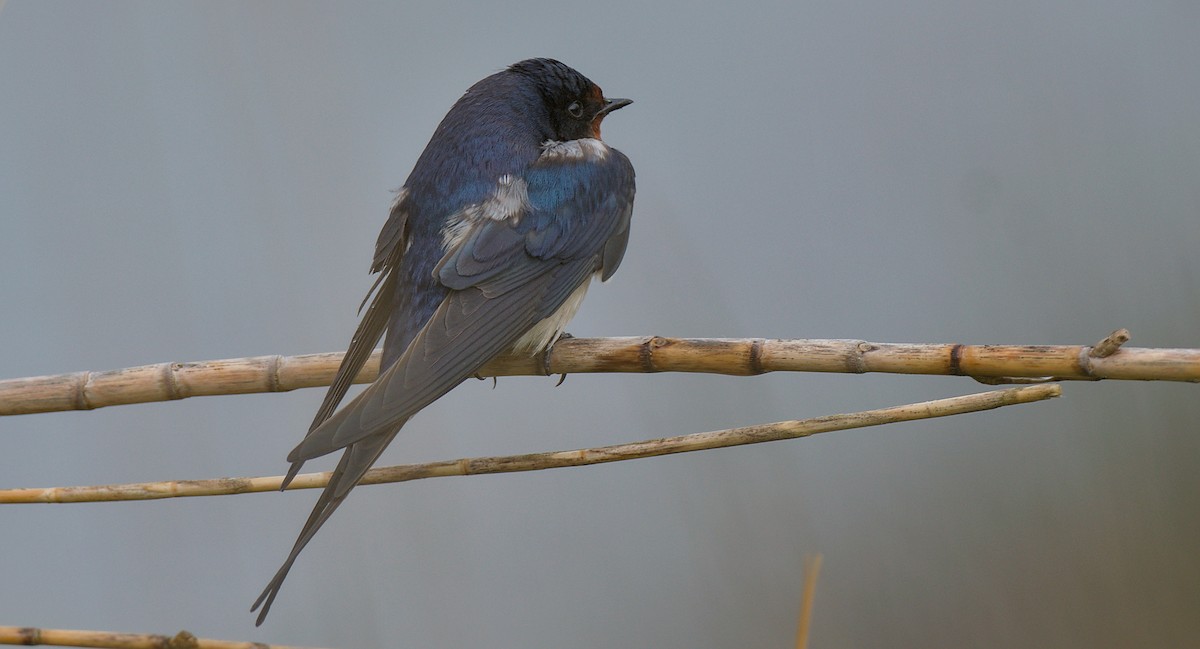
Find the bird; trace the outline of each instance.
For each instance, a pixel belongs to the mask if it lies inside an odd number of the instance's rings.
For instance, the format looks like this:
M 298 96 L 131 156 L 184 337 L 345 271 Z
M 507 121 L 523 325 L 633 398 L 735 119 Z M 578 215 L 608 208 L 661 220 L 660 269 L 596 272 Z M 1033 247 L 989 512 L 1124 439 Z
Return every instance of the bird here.
M 600 123 L 607 115 L 632 103 L 628 98 L 606 98 L 600 87 L 571 67 L 549 57 L 519 61 L 471 86 L 442 119 L 395 198 L 376 244 L 370 271 L 378 276 L 359 308 L 362 316 L 347 351 L 305 437 L 286 457 L 291 464 L 280 489 L 285 489 L 308 460 L 341 450 L 343 454 L 287 557 L 250 610 L 259 612 L 255 626 L 261 626 L 298 555 L 412 416 L 478 372 L 491 359 L 505 352 L 537 354 L 555 343 L 578 308 L 594 276 L 607 281 L 621 264 L 628 242 L 635 187 L 635 173 L 628 157 L 601 141 Z M 364 391 L 338 410 L 351 383 L 382 337 L 381 373 Z

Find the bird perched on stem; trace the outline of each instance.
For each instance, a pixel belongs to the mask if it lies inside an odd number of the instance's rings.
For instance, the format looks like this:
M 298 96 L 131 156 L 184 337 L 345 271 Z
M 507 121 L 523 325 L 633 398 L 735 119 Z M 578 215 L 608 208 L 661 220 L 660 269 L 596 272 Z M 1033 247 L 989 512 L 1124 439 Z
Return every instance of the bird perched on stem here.
M 285 489 L 306 461 L 344 448 L 343 454 L 286 560 L 254 604 L 261 625 L 295 559 L 411 416 L 467 379 L 498 354 L 512 349 L 536 353 L 554 343 L 578 308 L 593 276 L 608 279 L 620 265 L 627 243 L 635 188 L 633 168 L 626 156 L 600 141 L 600 123 L 609 113 L 631 103 L 629 99 L 608 99 L 597 85 L 562 62 L 541 58 L 521 61 L 472 85 L 444 117 L 397 196 L 377 242 L 371 272 L 380 274 L 366 300 L 371 301 L 306 437 L 286 457 L 292 464 L 282 485 Z M 337 405 L 386 329 L 380 376 L 340 411 Z

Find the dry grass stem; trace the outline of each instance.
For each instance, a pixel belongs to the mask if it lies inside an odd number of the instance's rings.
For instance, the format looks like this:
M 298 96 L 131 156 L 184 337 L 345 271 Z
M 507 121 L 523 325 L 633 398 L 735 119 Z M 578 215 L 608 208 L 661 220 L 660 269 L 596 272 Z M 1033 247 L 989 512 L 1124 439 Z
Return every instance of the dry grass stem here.
M 186 631 L 181 631 L 174 636 L 120 633 L 78 630 L 46 629 L 23 627 L 0 626 L 0 644 L 34 646 L 44 645 L 78 647 L 93 647 L 115 649 L 301 649 L 282 645 L 269 645 L 253 642 L 228 641 L 198 638 Z
M 693 434 L 597 448 L 507 456 L 471 458 L 378 468 L 368 472 L 360 484 L 381 484 L 436 477 L 515 472 L 594 464 L 803 437 L 825 432 L 968 413 L 1043 400 L 1060 396 L 1061 386 L 1051 384 L 1012 388 L 881 409 Z M 240 494 L 278 490 L 282 476 L 265 477 L 156 482 L 94 486 L 35 488 L 0 490 L 0 504 L 91 502 Z M 330 473 L 299 474 L 288 489 L 321 488 L 326 486 Z
M 808 645 L 809 634 L 810 630 L 812 609 L 816 586 L 822 561 L 822 554 L 805 555 L 803 567 L 804 579 L 803 591 L 798 619 L 795 645 L 796 649 L 806 649 Z
M 874 343 L 854 340 L 815 340 L 624 338 L 564 339 L 547 352 L 536 356 L 502 356 L 483 368 L 479 376 L 545 375 L 547 366 L 551 374 L 603 372 L 695 372 L 745 376 L 777 371 L 922 374 L 970 376 L 989 384 L 1103 379 L 1200 381 L 1200 349 L 1120 348 L 1119 330 L 1096 346 L 1032 346 Z M 179 399 L 195 396 L 274 392 L 329 385 L 342 358 L 340 352 L 295 356 L 269 356 L 183 363 L 166 363 L 115 370 L 0 380 L 0 416 L 92 408 Z M 379 372 L 377 351 L 356 379 L 359 384 L 372 381 Z

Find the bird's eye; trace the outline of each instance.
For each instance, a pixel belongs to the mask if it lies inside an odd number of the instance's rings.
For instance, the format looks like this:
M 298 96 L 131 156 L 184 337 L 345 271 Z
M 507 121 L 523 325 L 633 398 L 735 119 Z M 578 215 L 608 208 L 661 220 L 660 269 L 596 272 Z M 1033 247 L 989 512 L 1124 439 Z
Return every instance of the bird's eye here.
M 578 102 L 573 102 L 567 107 L 567 111 L 573 118 L 579 118 L 583 115 L 583 110 L 582 105 Z

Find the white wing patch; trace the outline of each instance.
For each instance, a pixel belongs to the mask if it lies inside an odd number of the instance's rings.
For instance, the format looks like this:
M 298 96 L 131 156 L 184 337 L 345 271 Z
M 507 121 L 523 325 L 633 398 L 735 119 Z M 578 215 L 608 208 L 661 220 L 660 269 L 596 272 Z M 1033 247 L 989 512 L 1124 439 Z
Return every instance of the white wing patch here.
M 521 178 L 506 174 L 498 179 L 497 186 L 491 197 L 480 203 L 470 205 L 449 217 L 441 231 L 444 250 L 448 250 L 460 244 L 465 238 L 473 225 L 484 220 L 493 220 L 498 221 L 511 220 L 515 223 L 529 208 L 528 190 L 527 183 Z
M 441 230 L 443 245 L 443 250 L 449 250 L 458 246 L 466 237 L 473 222 L 467 216 L 467 211 L 461 211 L 450 216 Z
M 563 142 L 548 140 L 542 144 L 543 151 L 541 160 L 603 160 L 608 156 L 609 148 L 605 143 L 598 139 L 590 138 L 583 138 L 576 140 Z
M 506 174 L 499 178 L 498 185 L 491 198 L 479 206 L 482 217 L 494 220 L 503 220 L 511 218 L 517 218 L 529 208 L 528 187 L 526 182 L 522 179 Z

